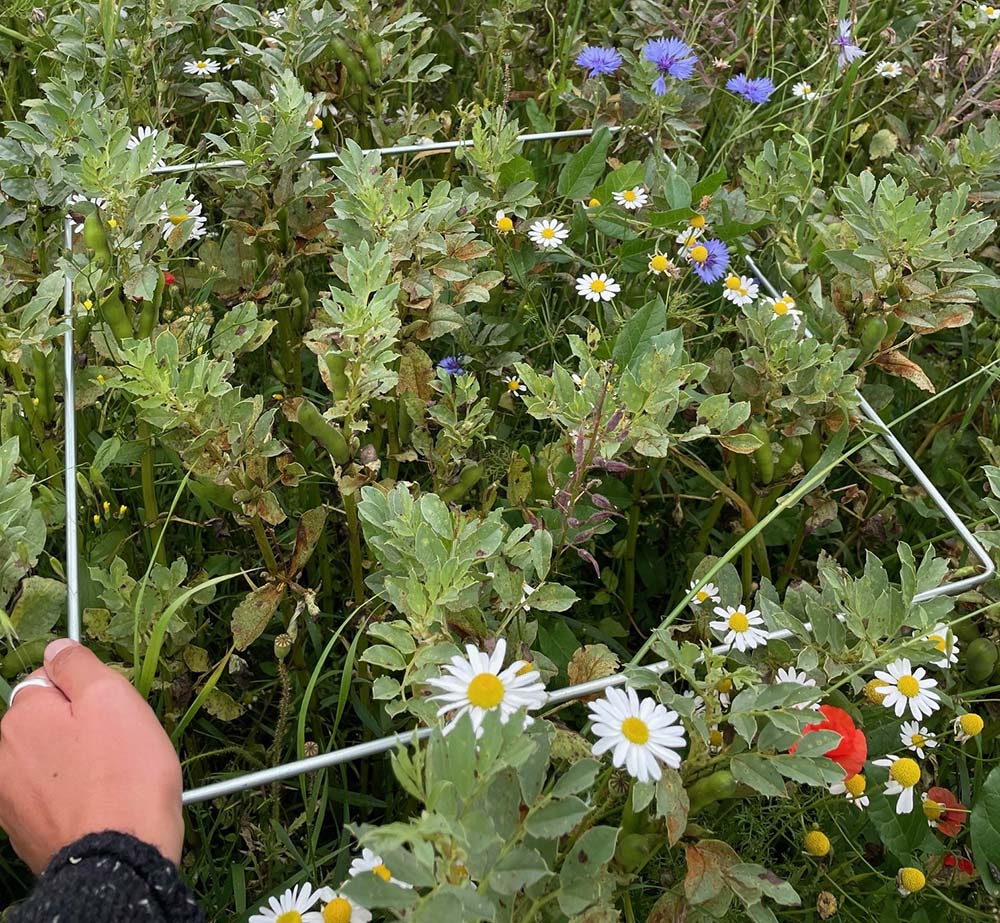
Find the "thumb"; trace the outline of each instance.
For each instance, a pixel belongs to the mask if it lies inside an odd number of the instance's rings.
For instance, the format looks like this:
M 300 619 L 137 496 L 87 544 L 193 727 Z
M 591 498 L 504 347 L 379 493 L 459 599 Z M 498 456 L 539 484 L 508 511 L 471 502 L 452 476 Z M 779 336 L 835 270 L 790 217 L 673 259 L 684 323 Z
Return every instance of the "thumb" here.
M 44 653 L 44 667 L 49 678 L 58 689 L 71 701 L 80 696 L 88 686 L 102 677 L 107 669 L 97 656 L 85 646 L 70 639 L 64 638 L 48 643 Z

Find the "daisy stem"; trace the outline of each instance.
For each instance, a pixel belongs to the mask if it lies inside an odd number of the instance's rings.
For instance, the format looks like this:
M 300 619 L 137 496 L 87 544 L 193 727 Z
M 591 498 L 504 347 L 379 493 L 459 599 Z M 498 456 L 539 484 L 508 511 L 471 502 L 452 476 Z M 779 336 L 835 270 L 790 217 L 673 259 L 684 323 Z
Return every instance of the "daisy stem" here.
M 634 615 L 636 550 L 642 501 L 642 489 L 645 481 L 646 469 L 638 469 L 633 480 L 632 501 L 628 514 L 627 537 L 624 558 L 624 576 L 623 598 L 626 612 L 629 616 Z

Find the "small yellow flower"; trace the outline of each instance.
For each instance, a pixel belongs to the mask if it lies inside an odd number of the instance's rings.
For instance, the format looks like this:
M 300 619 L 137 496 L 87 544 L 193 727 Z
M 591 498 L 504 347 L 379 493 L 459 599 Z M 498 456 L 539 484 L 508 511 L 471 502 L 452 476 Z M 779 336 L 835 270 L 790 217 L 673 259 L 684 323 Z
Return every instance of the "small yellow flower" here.
M 204 346 L 198 346 L 196 351 L 198 356 L 204 355 L 203 354 L 204 350 Z
M 39 406 L 40 402 L 39 398 L 37 397 L 33 397 L 32 400 L 32 405 L 35 407 Z
M 102 505 L 103 511 L 105 515 L 108 515 L 110 512 L 111 505 L 109 501 L 105 500 Z
M 885 699 L 885 695 L 878 690 L 884 685 L 880 680 L 872 679 L 866 683 L 863 692 L 866 699 L 872 704 L 877 705 L 881 705 Z
M 118 517 L 122 517 L 126 515 L 128 511 L 128 507 L 122 503 L 119 508 L 118 513 Z
M 311 122 L 312 127 L 314 131 L 318 131 L 323 128 L 323 124 L 322 119 L 317 116 L 314 116 Z
M 83 301 L 82 306 L 84 310 L 89 311 L 93 309 L 93 302 L 88 298 Z
M 662 253 L 656 252 L 650 259 L 648 263 L 648 271 L 657 275 L 667 272 L 671 266 L 671 261 Z
M 502 234 L 508 234 L 512 232 L 514 228 L 513 220 L 502 210 L 497 210 L 493 225 L 498 232 Z
M 984 729 L 984 721 L 982 717 L 974 713 L 967 713 L 956 717 L 954 724 L 954 732 L 958 741 L 961 743 L 979 735 Z
M 98 383 L 103 386 L 106 382 L 105 376 L 99 372 L 96 379 Z
M 588 207 L 592 208 L 594 207 L 598 207 L 601 205 L 601 201 L 595 197 L 591 197 L 588 202 Z
M 273 400 L 280 402 L 284 400 L 284 396 L 282 392 L 278 392 L 273 395 Z
M 914 867 L 903 867 L 897 874 L 897 886 L 899 893 L 905 896 L 914 893 L 918 892 L 924 888 L 926 883 L 926 878 L 924 874 L 921 870 Z
M 804 845 L 806 853 L 814 857 L 819 858 L 825 857 L 830 851 L 831 845 L 827 836 L 819 830 L 812 830 L 807 832 L 804 838 Z
M 95 513 L 92 518 L 95 526 L 100 524 L 101 522 L 101 517 L 100 515 Z
M 702 215 L 698 214 L 689 219 L 689 227 L 699 229 L 703 229 L 706 224 L 706 218 Z
M 118 222 L 114 218 L 110 218 L 107 223 L 109 228 L 114 229 L 118 228 Z

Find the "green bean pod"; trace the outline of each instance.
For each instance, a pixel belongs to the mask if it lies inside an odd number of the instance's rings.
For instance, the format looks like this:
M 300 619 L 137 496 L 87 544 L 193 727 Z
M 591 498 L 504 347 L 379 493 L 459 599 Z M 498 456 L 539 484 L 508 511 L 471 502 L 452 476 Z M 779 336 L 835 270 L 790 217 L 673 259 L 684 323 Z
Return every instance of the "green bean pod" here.
M 369 83 L 367 73 L 356 55 L 343 39 L 338 36 L 330 40 L 330 48 L 334 55 L 344 66 L 351 80 L 361 89 L 366 89 Z
M 83 234 L 84 245 L 93 252 L 93 259 L 104 266 L 110 264 L 112 257 L 104 227 L 97 212 L 93 212 L 84 219 Z
M 382 78 L 382 64 L 381 57 L 376 43 L 367 31 L 361 30 L 356 36 L 357 42 L 363 54 L 368 65 L 370 78 L 376 82 L 381 82 Z
M 292 295 L 296 298 L 297 302 L 292 309 L 293 324 L 296 332 L 300 333 L 304 329 L 310 312 L 311 302 L 309 294 L 302 271 L 296 268 L 289 273 L 287 277 L 288 288 Z
M 859 354 L 855 361 L 855 366 L 860 366 L 870 358 L 879 348 L 887 334 L 887 323 L 885 318 L 880 316 L 869 317 L 862 326 L 859 338 Z
M 152 299 L 144 301 L 140 313 L 138 334 L 140 339 L 148 338 L 152 333 L 159 318 L 159 313 L 165 288 L 165 281 L 162 271 L 158 276 L 157 286 Z
M 774 476 L 781 479 L 788 474 L 801 457 L 803 446 L 802 438 L 797 435 L 783 437 L 779 456 L 775 464 Z
M 693 816 L 707 807 L 721 800 L 737 797 L 739 789 L 737 781 L 730 770 L 722 769 L 698 780 L 687 788 L 689 803 L 688 818 Z
M 813 431 L 802 437 L 802 454 L 801 456 L 804 468 L 808 471 L 817 464 L 822 454 L 822 445 L 820 435 L 818 432 Z
M 753 435 L 761 442 L 761 446 L 753 451 L 753 456 L 757 470 L 759 481 L 764 484 L 769 484 L 773 480 L 775 468 L 773 451 L 770 440 L 770 434 L 768 428 L 762 421 L 754 420 L 748 426 L 748 432 Z
M 483 477 L 484 471 L 482 465 L 474 464 L 465 468 L 462 472 L 457 483 L 443 490 L 440 495 L 445 502 L 457 502 L 463 499 L 468 493 Z
M 133 336 L 132 324 L 127 314 L 121 299 L 117 286 L 103 299 L 100 305 L 100 312 L 103 319 L 110 327 L 118 340 L 122 341 Z
M 42 666 L 44 651 L 51 638 L 51 637 L 36 639 L 26 642 L 11 650 L 0 661 L 0 673 L 7 680 L 21 673 L 27 672 Z
M 346 398 L 348 390 L 348 380 L 346 372 L 347 364 L 347 356 L 338 354 L 328 354 L 324 357 L 329 377 L 330 387 L 333 398 L 338 401 Z
M 306 433 L 318 441 L 338 464 L 345 464 L 349 459 L 350 455 L 348 443 L 341 429 L 325 420 L 314 405 L 307 400 L 301 399 L 298 405 L 295 419 Z

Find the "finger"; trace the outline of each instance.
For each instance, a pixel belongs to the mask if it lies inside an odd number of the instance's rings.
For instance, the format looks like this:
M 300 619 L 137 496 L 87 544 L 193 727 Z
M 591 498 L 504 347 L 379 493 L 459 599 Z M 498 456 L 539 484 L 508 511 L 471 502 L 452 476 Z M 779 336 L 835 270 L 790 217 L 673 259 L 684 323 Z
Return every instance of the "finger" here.
M 82 695 L 90 685 L 106 679 L 110 671 L 93 652 L 86 647 L 70 639 L 63 638 L 52 642 L 46 647 L 44 655 L 44 668 L 48 677 L 70 702 Z
M 7 702 L 8 710 L 14 706 L 15 698 L 19 705 L 29 701 L 37 701 L 41 699 L 50 699 L 64 703 L 68 701 L 61 691 L 52 682 L 43 667 L 34 671 L 27 677 L 15 685 Z

